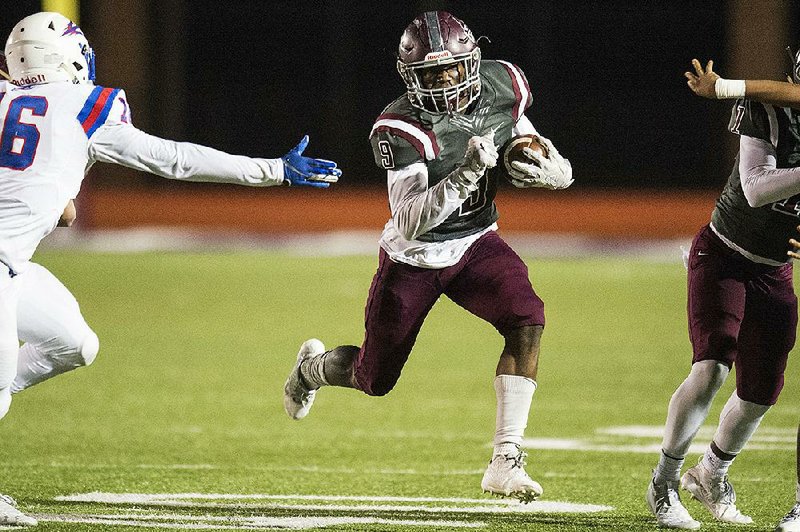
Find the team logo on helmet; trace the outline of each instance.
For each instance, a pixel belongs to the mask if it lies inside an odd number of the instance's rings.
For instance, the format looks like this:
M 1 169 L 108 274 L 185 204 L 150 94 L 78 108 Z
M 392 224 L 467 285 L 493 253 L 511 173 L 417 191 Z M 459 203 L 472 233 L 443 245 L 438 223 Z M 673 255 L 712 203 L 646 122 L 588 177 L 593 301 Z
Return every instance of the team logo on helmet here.
M 70 21 L 61 36 L 72 35 L 84 35 L 82 31 L 79 26 L 77 26 L 74 22 Z

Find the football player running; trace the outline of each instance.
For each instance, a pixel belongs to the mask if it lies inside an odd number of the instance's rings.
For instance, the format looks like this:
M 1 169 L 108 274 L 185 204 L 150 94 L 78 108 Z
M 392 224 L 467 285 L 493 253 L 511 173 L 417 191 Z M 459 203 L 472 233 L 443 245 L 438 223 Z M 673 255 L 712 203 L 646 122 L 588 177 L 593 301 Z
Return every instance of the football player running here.
M 783 107 L 791 107 L 796 110 L 800 110 L 800 51 L 793 53 L 788 49 L 792 60 L 792 72 L 787 76 L 788 82 L 769 80 L 730 80 L 722 78 L 713 70 L 713 61 L 708 61 L 703 68 L 697 59 L 692 60 L 693 70 L 685 73 L 689 87 L 698 95 L 712 99 L 746 98 Z M 796 469 L 798 482 L 796 486 L 796 504 L 781 520 L 776 528 L 776 532 L 800 532 L 800 427 L 798 427 L 798 434 L 796 458 Z M 795 238 L 790 238 L 788 256 L 793 259 L 800 259 L 800 242 Z M 793 175 L 785 178 L 794 182 L 794 193 L 800 192 L 800 172 L 795 168 L 787 170 Z M 776 187 L 781 183 L 775 182 Z
M 497 404 L 493 454 L 480 485 L 484 491 L 529 502 L 542 495 L 542 488 L 524 469 L 526 454 L 520 449 L 536 384 L 540 340 L 545 323 L 543 303 L 531 286 L 526 265 L 497 233 L 497 212 L 494 202 L 497 174 L 488 171 L 497 164 L 498 150 L 515 135 L 537 132 L 523 113 L 531 102 L 531 93 L 521 68 L 505 61 L 481 60 L 481 49 L 465 23 L 445 11 L 429 11 L 415 18 L 402 34 L 396 65 L 408 91 L 384 109 L 369 134 L 376 164 L 386 171 L 391 215 L 380 239 L 379 264 L 366 302 L 365 337 L 362 346 L 344 345 L 328 351 L 317 338 L 303 342 L 284 389 L 284 407 L 290 418 L 301 419 L 308 414 L 319 388 L 326 385 L 354 388 L 372 396 L 383 396 L 394 388 L 427 314 L 442 294 L 494 326 L 505 340 L 494 380 Z M 513 181 L 519 187 L 566 188 L 572 183 L 572 168 L 548 139 L 541 138 L 549 151 L 549 160 L 532 151 L 529 162 L 517 161 L 511 170 Z
M 232 155 L 199 145 L 174 142 L 146 134 L 132 125 L 130 108 L 124 90 L 94 85 L 94 54 L 80 27 L 58 13 L 42 12 L 23 18 L 13 29 L 4 48 L 10 82 L 0 81 L 0 222 L 0 419 L 9 411 L 12 395 L 54 376 L 93 362 L 99 350 L 99 339 L 83 318 L 78 303 L 66 287 L 43 267 L 30 261 L 39 243 L 60 222 L 67 226 L 75 216 L 72 201 L 78 194 L 84 176 L 95 161 L 115 163 L 168 178 L 258 186 L 288 184 L 327 187 L 342 174 L 333 162 L 302 156 L 308 137 L 281 159 L 261 159 Z M 11 497 L 0 495 L 0 525 L 35 525 L 37 520 L 20 512 Z
M 685 72 L 689 87 L 697 94 L 708 98 L 737 99 L 728 129 L 739 136 L 739 151 L 734 168 L 707 225 L 695 237 L 688 261 L 688 299 L 689 329 L 694 353 L 692 370 L 670 400 L 660 459 L 647 492 L 647 503 L 661 526 L 676 528 L 699 528 L 701 524 L 690 516 L 678 497 L 678 483 L 702 503 L 718 521 L 740 524 L 750 524 L 753 519 L 737 510 L 735 490 L 728 479 L 728 470 L 782 390 L 788 355 L 796 340 L 797 302 L 792 283 L 792 265 L 786 248 L 800 218 L 800 129 L 796 107 L 800 107 L 800 90 L 789 83 L 765 80 L 723 80 L 714 72 L 711 60 L 703 68 L 697 59 L 692 61 L 694 72 Z M 737 367 L 736 388 L 721 412 L 718 427 L 701 460 L 678 479 L 689 446 L 708 413 L 712 402 L 734 363 Z M 777 525 L 780 531 L 800 531 L 800 504 Z M 793 76 L 796 82 L 800 73 L 800 56 L 793 56 Z

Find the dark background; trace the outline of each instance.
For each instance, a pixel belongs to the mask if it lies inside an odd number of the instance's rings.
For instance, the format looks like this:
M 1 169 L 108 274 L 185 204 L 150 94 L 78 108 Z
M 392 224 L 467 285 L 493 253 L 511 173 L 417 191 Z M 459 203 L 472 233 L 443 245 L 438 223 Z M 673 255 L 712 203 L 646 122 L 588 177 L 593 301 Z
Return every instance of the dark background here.
M 754 73 L 730 71 L 730 48 L 751 46 L 737 32 L 732 12 L 746 3 L 741 0 L 677 2 L 607 0 L 603 1 L 451 2 L 435 1 L 365 2 L 144 0 L 132 3 L 120 0 L 83 0 L 80 23 L 97 55 L 98 84 L 126 88 L 137 126 L 158 135 L 210 145 L 233 153 L 269 157 L 280 157 L 306 132 L 312 137 L 307 154 L 335 159 L 345 172 L 339 187 L 385 185 L 384 173 L 374 166 L 367 138 L 373 121 L 385 106 L 405 90 L 395 68 L 395 52 L 402 30 L 418 13 L 430 9 L 446 9 L 463 19 L 481 41 L 484 58 L 504 58 L 521 66 L 528 78 L 535 100 L 526 115 L 573 163 L 577 187 L 614 188 L 717 188 L 724 182 L 735 154 L 735 141 L 725 128 L 731 103 L 703 100 L 690 94 L 683 75 L 693 57 L 714 58 L 717 70 L 728 77 L 768 76 L 779 80 L 789 64 Z M 0 30 L 6 36 L 18 18 L 40 10 L 39 1 L 4 1 Z M 796 32 L 767 27 L 758 45 L 778 50 L 798 42 Z M 123 182 L 149 186 L 174 186 L 156 178 L 135 174 Z M 102 168 L 103 177 L 125 171 Z M 786 7 L 796 21 L 800 8 Z

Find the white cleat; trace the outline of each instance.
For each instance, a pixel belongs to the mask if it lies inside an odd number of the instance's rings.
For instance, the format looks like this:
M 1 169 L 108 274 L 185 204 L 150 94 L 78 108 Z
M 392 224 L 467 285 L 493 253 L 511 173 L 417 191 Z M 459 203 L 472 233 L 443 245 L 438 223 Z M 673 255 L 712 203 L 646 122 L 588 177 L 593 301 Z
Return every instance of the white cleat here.
M 525 504 L 531 502 L 542 496 L 543 490 L 539 483 L 531 479 L 524 469 L 526 453 L 520 450 L 516 455 L 495 455 L 490 462 L 484 474 L 481 484 L 483 491 L 504 497 L 509 497 L 518 499 Z
M 654 478 L 649 484 L 646 494 L 646 501 L 650 510 L 656 518 L 659 526 L 665 528 L 688 529 L 694 530 L 701 528 L 701 523 L 692 518 L 688 511 L 681 502 L 678 491 L 678 481 L 666 482 L 656 484 Z
M 798 502 L 782 519 L 775 529 L 775 532 L 800 532 L 800 502 Z
M 7 495 L 0 494 L 0 525 L 23 526 L 35 526 L 38 524 L 37 520 L 32 517 L 26 515 L 17 509 L 15 500 L 11 497 Z
M 302 344 L 298 353 L 296 363 L 289 375 L 285 383 L 284 390 L 284 407 L 287 414 L 293 419 L 298 420 L 307 416 L 313 404 L 317 390 L 308 388 L 300 372 L 300 366 L 302 362 L 320 355 L 326 351 L 324 345 L 320 340 L 311 338 Z
M 736 498 L 735 492 L 726 475 L 721 478 L 715 477 L 699 462 L 697 465 L 689 469 L 681 478 L 681 487 L 690 492 L 692 496 L 703 504 L 717 520 L 727 523 L 736 524 L 751 524 L 753 521 L 751 517 L 743 514 L 738 510 L 735 504 Z

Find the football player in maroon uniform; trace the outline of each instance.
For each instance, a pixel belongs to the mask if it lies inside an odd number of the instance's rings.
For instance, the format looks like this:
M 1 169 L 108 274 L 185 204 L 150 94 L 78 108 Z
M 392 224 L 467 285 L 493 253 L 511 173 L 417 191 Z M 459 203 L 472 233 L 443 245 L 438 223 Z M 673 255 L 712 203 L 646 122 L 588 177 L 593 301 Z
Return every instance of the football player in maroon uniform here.
M 542 487 L 524 471 L 525 454 L 520 448 L 536 383 L 540 338 L 545 324 L 543 303 L 532 288 L 526 265 L 497 233 L 497 211 L 494 200 L 499 172 L 489 172 L 497 163 L 499 146 L 504 146 L 513 136 L 537 132 L 523 112 L 531 104 L 531 93 L 521 68 L 504 61 L 481 60 L 481 49 L 465 23 L 445 11 L 429 11 L 415 18 L 400 38 L 397 67 L 408 91 L 385 108 L 374 124 L 370 137 L 376 164 L 386 172 L 391 213 L 380 240 L 379 265 L 366 303 L 365 336 L 361 346 L 346 345 L 327 351 L 319 339 L 305 341 L 285 385 L 284 405 L 288 415 L 296 420 L 307 416 L 318 388 L 325 385 L 355 388 L 375 397 L 387 394 L 395 385 L 428 313 L 441 295 L 492 324 L 505 340 L 494 381 L 498 407 L 493 454 L 481 484 L 485 491 L 530 502 L 542 493 Z M 532 151 L 529 161 L 514 161 L 508 176 L 516 186 L 561 189 L 572 184 L 572 167 L 544 136 L 548 159 Z
M 779 106 L 800 109 L 800 51 L 793 53 L 788 48 L 792 61 L 792 72 L 787 76 L 788 82 L 769 80 L 731 80 L 723 79 L 713 71 L 713 61 L 708 61 L 704 69 L 696 58 L 692 61 L 693 71 L 686 72 L 687 83 L 695 94 L 712 99 L 726 99 L 743 97 Z M 798 427 L 796 462 L 797 480 L 795 505 L 782 519 L 776 528 L 776 532 L 800 532 L 800 427 Z M 800 259 L 800 242 L 792 237 L 789 241 L 791 247 L 787 253 L 792 259 Z M 800 177 L 794 176 L 795 180 L 800 184 Z M 800 226 L 796 228 L 800 231 Z
M 688 260 L 689 331 L 694 351 L 692 371 L 670 400 L 661 457 L 647 492 L 647 502 L 661 525 L 676 528 L 698 528 L 700 523 L 692 519 L 679 500 L 677 489 L 681 468 L 690 444 L 707 415 L 713 399 L 734 363 L 737 367 L 737 386 L 721 413 L 719 425 L 701 460 L 680 478 L 680 485 L 703 503 L 717 520 L 745 525 L 753 520 L 736 509 L 736 495 L 726 473 L 782 390 L 788 354 L 796 342 L 797 302 L 792 283 L 792 265 L 786 248 L 800 218 L 800 113 L 789 106 L 800 107 L 800 90 L 788 83 L 763 80 L 723 80 L 714 72 L 711 60 L 704 68 L 694 59 L 694 72 L 686 72 L 689 87 L 697 94 L 709 98 L 736 98 L 729 130 L 739 136 L 739 152 L 735 165 L 708 224 L 695 237 Z M 779 523 L 778 531 L 800 530 L 800 504 Z M 797 80 L 800 73 L 797 57 L 793 58 L 793 77 Z

